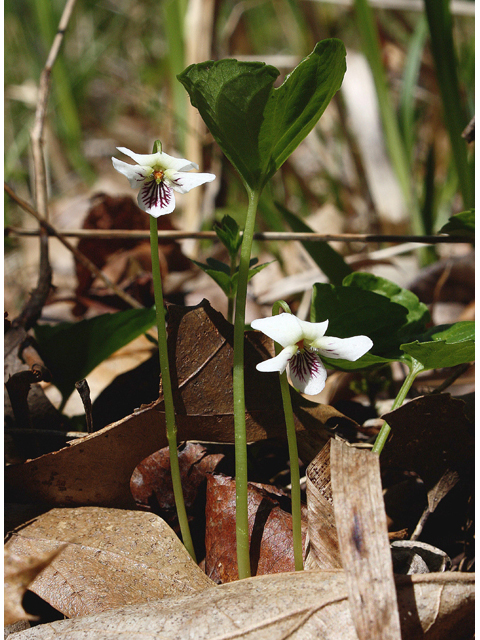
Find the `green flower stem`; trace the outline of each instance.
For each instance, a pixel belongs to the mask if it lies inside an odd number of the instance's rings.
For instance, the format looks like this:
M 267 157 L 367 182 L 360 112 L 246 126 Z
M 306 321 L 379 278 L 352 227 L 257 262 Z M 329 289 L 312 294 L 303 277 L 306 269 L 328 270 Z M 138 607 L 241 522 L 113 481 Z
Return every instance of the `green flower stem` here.
M 247 212 L 240 257 L 237 292 L 235 310 L 234 333 L 233 382 L 235 441 L 236 506 L 236 537 L 238 572 L 239 580 L 251 576 L 249 550 L 248 505 L 247 470 L 247 449 L 245 407 L 244 370 L 244 348 L 245 314 L 248 276 L 256 213 L 260 194 L 260 190 L 248 190 L 249 203 Z
M 424 366 L 419 362 L 413 358 L 412 359 L 411 363 L 408 363 L 409 368 L 409 372 L 404 381 L 391 408 L 392 411 L 400 407 L 405 399 L 415 379 L 420 372 L 424 370 Z M 372 451 L 374 453 L 380 454 L 390 434 L 391 428 L 386 422 L 384 422 L 374 444 Z
M 284 411 L 290 462 L 291 486 L 292 516 L 293 540 L 295 570 L 299 571 L 303 570 L 303 555 L 301 525 L 301 503 L 300 476 L 296 433 L 290 391 L 290 386 L 288 382 L 286 371 L 280 374 L 280 382 Z M 272 311 L 272 315 L 277 315 L 281 307 L 285 311 L 291 313 L 287 304 L 283 301 L 279 301 L 274 304 Z M 277 356 L 280 352 L 282 348 L 275 342 L 275 352 Z
M 183 495 L 177 449 L 177 431 L 169 366 L 165 317 L 158 247 L 158 232 L 157 219 L 150 215 L 150 238 L 152 262 L 152 271 L 157 319 L 159 356 L 164 400 L 167 437 L 169 447 L 171 474 L 175 501 L 180 528 L 184 545 L 196 563 L 196 559 L 188 522 Z

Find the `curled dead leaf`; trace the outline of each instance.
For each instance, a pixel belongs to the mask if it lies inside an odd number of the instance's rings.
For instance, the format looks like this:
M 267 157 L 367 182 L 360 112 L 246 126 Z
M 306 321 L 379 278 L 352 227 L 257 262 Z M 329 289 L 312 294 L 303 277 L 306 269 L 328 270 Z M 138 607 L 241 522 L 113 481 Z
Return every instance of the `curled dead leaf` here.
M 9 548 L 4 548 L 4 625 L 10 625 L 21 620 L 32 620 L 36 618 L 25 611 L 22 605 L 22 599 L 27 589 L 35 579 L 54 559 L 62 550 L 63 545 L 60 548 L 52 552 L 27 554 L 18 554 Z
M 28 588 L 68 617 L 96 613 L 128 604 L 141 603 L 154 599 L 195 593 L 212 586 L 212 582 L 192 560 L 180 541 L 164 521 L 155 514 L 133 511 L 86 507 L 75 509 L 54 509 L 14 531 L 6 546 L 9 552 L 25 560 L 54 553 L 54 558 Z

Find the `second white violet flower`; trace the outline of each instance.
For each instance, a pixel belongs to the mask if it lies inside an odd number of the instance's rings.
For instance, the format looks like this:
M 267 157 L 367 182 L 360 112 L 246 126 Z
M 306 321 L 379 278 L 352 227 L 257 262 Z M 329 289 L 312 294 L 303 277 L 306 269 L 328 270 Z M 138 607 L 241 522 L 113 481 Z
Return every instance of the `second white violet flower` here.
M 283 313 L 272 317 L 254 320 L 251 324 L 252 328 L 260 331 L 281 345 L 283 349 L 276 357 L 259 363 L 256 367 L 258 371 L 283 373 L 288 366 L 290 376 L 293 386 L 303 393 L 310 395 L 315 395 L 321 392 L 325 386 L 327 372 L 320 356 L 336 359 L 343 359 L 351 361 L 356 361 L 373 347 L 373 341 L 368 337 L 363 335 L 342 339 L 324 335 L 328 326 L 328 320 L 320 323 L 312 323 L 300 320 L 290 313 Z

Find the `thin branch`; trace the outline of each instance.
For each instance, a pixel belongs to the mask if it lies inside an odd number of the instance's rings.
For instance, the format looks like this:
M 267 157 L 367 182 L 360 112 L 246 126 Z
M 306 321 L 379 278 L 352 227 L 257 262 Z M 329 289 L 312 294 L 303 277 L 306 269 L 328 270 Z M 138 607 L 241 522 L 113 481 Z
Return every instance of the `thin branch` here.
M 42 218 L 48 219 L 48 206 L 47 181 L 43 149 L 44 143 L 44 126 L 50 89 L 51 72 L 61 46 L 64 34 L 71 16 L 76 0 L 67 0 L 60 22 L 59 27 L 40 77 L 38 98 L 37 102 L 34 125 L 31 132 L 32 149 L 34 170 L 35 198 L 36 208 Z M 14 320 L 13 324 L 27 328 L 33 325 L 39 318 L 51 288 L 52 274 L 49 258 L 48 235 L 42 226 L 40 232 L 40 254 L 39 275 L 37 285 L 19 316 Z
M 13 200 L 23 209 L 32 215 L 50 235 L 54 236 L 74 255 L 75 259 L 88 269 L 91 273 L 103 280 L 103 282 L 128 304 L 134 308 L 144 308 L 141 304 L 111 281 L 98 267 L 74 246 L 63 237 L 62 233 L 58 231 L 55 227 L 45 220 L 26 202 L 16 194 L 13 191 L 7 184 L 4 184 L 4 189 Z
M 364 234 L 333 234 L 286 232 L 258 232 L 253 235 L 255 240 L 267 241 L 305 241 L 377 243 L 403 243 L 408 242 L 427 245 L 444 243 L 463 244 L 472 244 L 472 238 L 465 236 L 433 235 L 408 235 Z M 63 237 L 82 238 L 123 239 L 146 239 L 150 237 L 148 231 L 134 230 L 120 230 L 64 229 L 60 232 Z M 203 239 L 217 239 L 217 234 L 213 231 L 191 232 L 176 230 L 174 231 L 159 231 L 158 236 L 160 240 Z M 26 230 L 10 226 L 6 226 L 5 233 L 21 236 L 38 236 L 38 230 Z M 20 199 L 9 190 L 9 194 L 22 206 Z M 6 186 L 6 190 L 10 189 Z

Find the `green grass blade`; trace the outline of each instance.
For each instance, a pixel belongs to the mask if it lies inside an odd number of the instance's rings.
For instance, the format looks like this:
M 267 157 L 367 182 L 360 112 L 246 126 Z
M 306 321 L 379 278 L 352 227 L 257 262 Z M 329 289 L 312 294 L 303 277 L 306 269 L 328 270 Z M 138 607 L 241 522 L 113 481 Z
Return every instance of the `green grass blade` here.
M 422 54 L 428 32 L 428 25 L 423 15 L 418 22 L 409 44 L 403 77 L 403 80 L 399 103 L 399 119 L 407 157 L 412 161 L 412 153 L 414 148 L 415 134 L 415 88 L 418 79 L 421 63 Z
M 453 159 L 456 167 L 465 208 L 474 206 L 474 180 L 473 163 L 469 162 L 467 154 L 467 146 L 461 134 L 469 121 L 462 104 L 457 73 L 456 56 L 454 48 L 452 19 L 449 8 L 449 0 L 424 0 L 431 40 L 431 48 L 437 73 L 437 78 L 443 104 L 445 124 L 449 134 L 452 150 Z
M 363 44 L 364 53 L 372 70 L 385 137 L 386 146 L 395 172 L 405 199 L 406 206 L 410 213 L 412 222 L 412 228 L 415 233 L 424 233 L 417 200 L 414 197 L 411 181 L 411 168 L 403 141 L 398 122 L 389 91 L 385 70 L 383 65 L 380 44 L 372 10 L 367 0 L 354 0 L 357 19 L 357 26 L 360 32 Z

